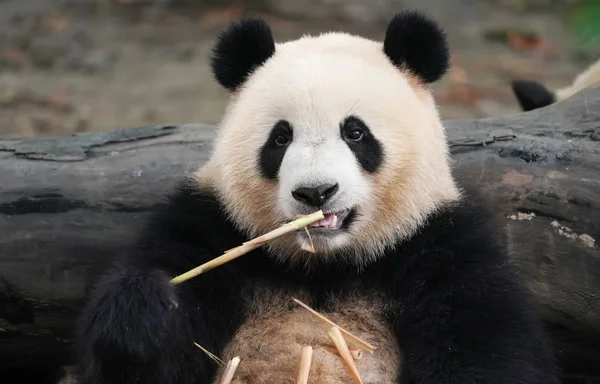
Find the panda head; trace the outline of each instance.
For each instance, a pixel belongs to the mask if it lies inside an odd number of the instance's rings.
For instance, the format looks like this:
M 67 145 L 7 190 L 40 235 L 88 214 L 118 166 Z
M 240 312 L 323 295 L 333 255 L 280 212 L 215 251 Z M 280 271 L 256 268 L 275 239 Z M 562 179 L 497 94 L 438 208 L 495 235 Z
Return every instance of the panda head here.
M 443 75 L 449 65 L 449 55 L 444 34 L 435 23 L 418 12 L 403 12 L 390 21 L 383 43 L 343 33 L 327 33 L 283 43 L 275 43 L 269 26 L 261 19 L 246 19 L 234 23 L 219 36 L 213 51 L 212 68 L 216 80 L 231 92 L 231 98 L 219 129 L 211 159 L 198 177 L 216 190 L 233 222 L 250 236 L 258 236 L 298 217 L 322 209 L 327 218 L 309 229 L 309 235 L 302 231 L 274 242 L 270 246 L 271 253 L 282 261 L 309 264 L 308 260 L 363 265 L 375 259 L 390 247 L 413 234 L 432 212 L 458 199 L 459 191 L 452 178 L 445 135 L 429 86 Z M 307 253 L 302 248 L 312 240 L 316 254 Z

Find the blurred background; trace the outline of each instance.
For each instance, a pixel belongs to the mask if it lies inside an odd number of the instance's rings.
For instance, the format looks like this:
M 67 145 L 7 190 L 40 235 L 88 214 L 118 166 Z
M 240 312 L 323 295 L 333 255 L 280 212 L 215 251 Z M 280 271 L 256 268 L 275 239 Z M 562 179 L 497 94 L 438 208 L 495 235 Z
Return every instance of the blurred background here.
M 209 68 L 209 55 L 215 36 L 231 21 L 248 14 L 260 15 L 270 22 L 277 40 L 285 40 L 329 30 L 342 30 L 380 40 L 393 13 L 406 8 L 420 8 L 439 21 L 447 31 L 452 49 L 452 69 L 434 88 L 444 119 L 474 118 L 520 112 L 510 88 L 512 79 L 537 79 L 552 88 L 568 85 L 581 70 L 600 57 L 600 0 L 238 0 L 0 0 L 0 137 L 41 137 L 148 125 L 201 122 L 218 124 L 228 96 L 213 80 Z

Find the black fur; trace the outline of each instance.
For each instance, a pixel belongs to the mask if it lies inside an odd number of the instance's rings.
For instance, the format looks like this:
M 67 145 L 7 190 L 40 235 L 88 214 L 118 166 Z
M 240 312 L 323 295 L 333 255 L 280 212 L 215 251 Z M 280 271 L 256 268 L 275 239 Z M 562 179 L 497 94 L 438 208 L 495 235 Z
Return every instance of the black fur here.
M 214 257 L 246 240 L 224 217 L 221 207 L 212 192 L 195 190 L 186 184 L 171 199 L 171 204 L 151 220 L 137 246 L 121 255 L 116 265 L 95 291 L 82 317 L 78 340 L 82 384 L 107 383 L 208 384 L 213 378 L 216 366 L 191 343 L 195 341 L 219 355 L 245 317 L 240 293 L 266 281 L 282 287 L 302 286 L 310 290 L 313 305 L 317 310 L 326 311 L 331 299 L 374 289 L 386 293 L 388 302 L 387 320 L 396 334 L 405 358 L 402 382 L 418 384 L 480 383 L 495 384 L 557 384 L 552 357 L 531 306 L 503 251 L 494 245 L 488 219 L 482 216 L 478 207 L 466 204 L 450 208 L 436 215 L 410 242 L 398 245 L 381 260 L 360 273 L 347 265 L 322 266 L 309 275 L 272 262 L 260 249 L 177 286 L 171 286 L 168 279 Z
M 364 121 L 356 116 L 349 116 L 340 124 L 342 136 L 352 151 L 364 170 L 370 173 L 376 172 L 382 164 L 383 158 L 383 149 L 380 143 L 371 133 Z M 352 140 L 351 134 L 357 131 L 362 133 L 361 140 Z
M 529 111 L 541 108 L 553 104 L 556 100 L 554 94 L 548 90 L 545 86 L 538 82 L 526 80 L 516 80 L 511 83 L 512 89 L 523 111 Z
M 278 173 L 286 151 L 293 138 L 293 131 L 291 126 L 286 120 L 280 120 L 273 128 L 267 140 L 260 151 L 259 165 L 261 172 L 266 179 L 275 179 Z M 288 139 L 287 144 L 282 144 L 279 140 L 280 137 L 284 137 Z
M 394 65 L 402 69 L 407 69 L 414 73 L 422 80 L 427 83 L 435 82 L 444 75 L 449 66 L 449 53 L 445 33 L 434 21 L 417 11 L 406 11 L 396 15 L 389 24 L 386 33 L 384 43 L 384 52 Z
M 234 91 L 247 80 L 248 76 L 258 67 L 264 64 L 275 52 L 275 44 L 270 27 L 263 20 L 256 18 L 248 18 L 233 23 L 217 37 L 217 41 L 213 49 L 213 56 L 211 60 L 212 71 L 217 81 L 225 88 Z

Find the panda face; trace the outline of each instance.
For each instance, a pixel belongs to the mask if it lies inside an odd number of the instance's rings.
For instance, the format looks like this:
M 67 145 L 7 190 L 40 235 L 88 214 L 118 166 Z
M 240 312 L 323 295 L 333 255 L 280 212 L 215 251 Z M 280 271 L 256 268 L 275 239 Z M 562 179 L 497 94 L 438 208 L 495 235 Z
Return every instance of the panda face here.
M 307 214 L 319 209 L 323 211 L 326 218 L 309 226 L 311 237 L 327 248 L 343 245 L 348 240 L 348 236 L 355 224 L 355 220 L 369 203 L 372 192 L 372 186 L 368 174 L 376 172 L 383 162 L 382 146 L 363 120 L 354 115 L 345 116 L 340 114 L 337 122 L 334 115 L 317 125 L 308 126 L 300 117 L 296 125 L 282 119 L 275 125 L 267 141 L 261 149 L 259 163 L 264 177 L 278 179 L 277 208 L 289 221 L 301 214 Z
M 355 231 L 360 229 L 365 220 L 372 216 L 374 199 L 373 194 L 374 181 L 384 164 L 386 155 L 383 141 L 395 141 L 381 116 L 394 114 L 397 107 L 377 102 L 386 91 L 381 89 L 396 77 L 401 89 L 410 89 L 395 71 L 391 71 L 380 70 L 358 57 L 349 57 L 343 54 L 326 57 L 318 53 L 298 58 L 294 53 L 279 59 L 266 67 L 241 93 L 237 105 L 244 110 L 248 107 L 245 100 L 269 100 L 264 115 L 265 121 L 256 137 L 257 141 L 249 152 L 256 157 L 255 171 L 265 180 L 276 185 L 275 191 L 276 211 L 283 221 L 290 221 L 301 215 L 323 209 L 325 219 L 311 226 L 309 232 L 316 249 L 332 249 L 342 247 L 350 243 Z M 371 82 L 366 82 L 357 77 L 352 78 L 351 73 L 371 73 Z M 309 241 L 305 232 L 298 232 L 299 242 Z M 281 83 L 290 85 L 285 87 L 272 87 Z
M 342 260 L 361 264 L 376 257 L 400 238 L 408 236 L 432 210 L 456 197 L 457 192 L 449 172 L 445 136 L 432 98 L 427 88 L 427 82 L 436 77 L 435 66 L 411 68 L 425 49 L 419 49 L 410 60 L 396 57 L 392 48 L 380 43 L 342 33 L 330 33 L 315 37 L 307 36 L 291 42 L 270 46 L 264 35 L 246 57 L 252 69 L 234 76 L 223 69 L 232 68 L 235 64 L 213 61 L 217 79 L 232 91 L 232 98 L 220 127 L 213 156 L 207 168 L 214 176 L 214 184 L 234 222 L 253 237 L 300 216 L 322 209 L 326 218 L 293 236 L 272 243 L 273 254 L 281 258 L 306 261 L 308 255 L 301 249 L 312 241 L 320 261 Z M 240 26 L 247 40 L 249 34 L 268 35 L 263 23 Z M 269 54 L 267 58 L 252 57 L 260 48 Z M 216 57 L 226 57 L 223 47 L 217 46 Z M 231 38 L 226 35 L 220 39 L 222 45 Z

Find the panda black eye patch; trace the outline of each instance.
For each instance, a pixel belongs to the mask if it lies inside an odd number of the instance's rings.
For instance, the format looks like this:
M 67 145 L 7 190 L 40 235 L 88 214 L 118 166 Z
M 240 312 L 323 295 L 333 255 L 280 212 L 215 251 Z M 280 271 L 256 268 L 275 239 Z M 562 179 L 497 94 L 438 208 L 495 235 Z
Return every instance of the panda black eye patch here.
M 340 124 L 341 135 L 343 139 L 354 154 L 363 169 L 370 173 L 376 172 L 380 167 L 383 160 L 383 152 L 381 144 L 373 135 L 364 121 L 358 117 L 351 115 L 344 119 Z
M 280 120 L 273 127 L 267 140 L 263 145 L 261 149 L 259 163 L 261 172 L 263 176 L 269 179 L 276 179 L 281 164 L 286 151 L 293 139 L 293 131 L 290 123 L 284 120 Z

